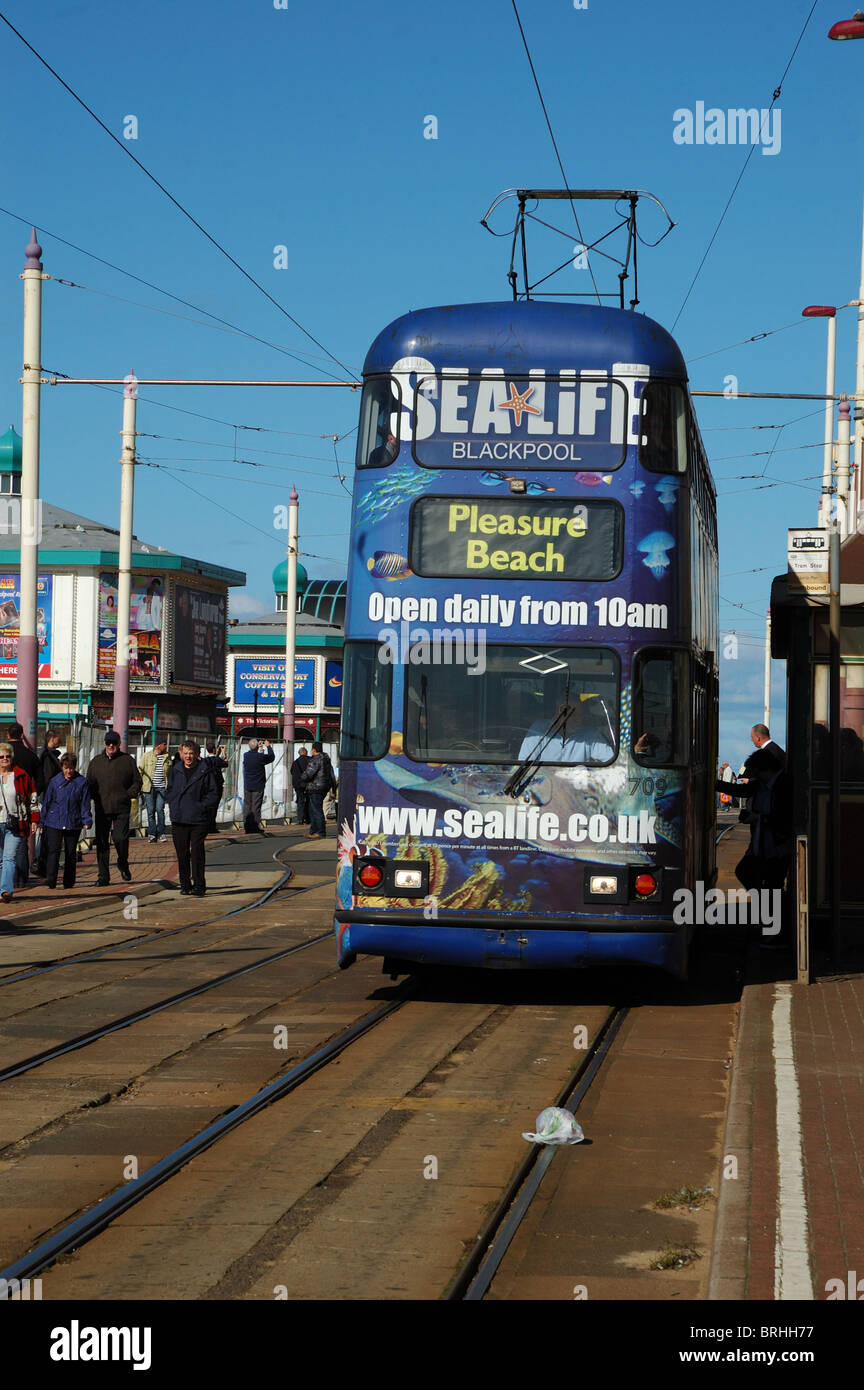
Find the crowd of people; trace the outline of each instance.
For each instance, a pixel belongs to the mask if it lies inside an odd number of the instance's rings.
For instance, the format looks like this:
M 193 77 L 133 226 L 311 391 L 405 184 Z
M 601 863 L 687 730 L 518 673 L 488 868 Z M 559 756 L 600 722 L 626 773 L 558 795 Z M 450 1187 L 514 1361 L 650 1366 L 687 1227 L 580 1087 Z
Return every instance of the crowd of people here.
M 84 774 L 73 752 L 59 753 L 60 735 L 49 728 L 39 754 L 25 743 L 21 724 L 8 724 L 7 741 L 0 743 L 0 901 L 10 903 L 16 890 L 26 886 L 32 873 L 50 889 L 56 889 L 63 852 L 62 887 L 74 888 L 81 830 L 94 831 L 98 888 L 110 884 L 110 845 L 114 844 L 118 874 L 127 884 L 133 878 L 129 863 L 130 823 L 133 802 L 140 796 L 146 811 L 146 831 L 151 844 L 167 842 L 165 807 L 170 813 L 170 832 L 177 858 L 180 894 L 202 896 L 206 893 L 205 844 L 207 834 L 217 832 L 216 813 L 224 793 L 225 750 L 210 741 L 203 752 L 197 740 L 185 738 L 173 759 L 162 736 L 143 754 L 140 764 L 121 748 L 121 736 L 110 728 L 104 735 L 104 751 L 91 759 Z M 309 838 L 323 838 L 326 832 L 322 803 L 336 783 L 331 763 L 320 743 L 313 743 L 311 758 L 303 747 L 291 768 L 292 785 L 297 789 L 297 822 L 310 825 Z M 267 766 L 276 757 L 268 739 L 260 746 L 253 737 L 244 756 L 244 822 L 247 833 L 260 832 Z

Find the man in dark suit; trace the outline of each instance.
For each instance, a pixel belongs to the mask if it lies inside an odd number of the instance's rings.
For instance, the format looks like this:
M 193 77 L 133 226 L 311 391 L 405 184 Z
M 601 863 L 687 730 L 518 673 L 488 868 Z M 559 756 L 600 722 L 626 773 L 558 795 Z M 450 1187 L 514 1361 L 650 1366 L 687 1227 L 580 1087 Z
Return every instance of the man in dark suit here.
M 751 740 L 757 752 L 767 749 L 773 756 L 782 771 L 786 770 L 786 752 L 771 739 L 770 732 L 767 726 L 763 724 L 756 724 L 751 729 L 750 734 Z M 745 763 L 745 777 L 747 767 L 756 756 L 755 752 L 749 756 Z

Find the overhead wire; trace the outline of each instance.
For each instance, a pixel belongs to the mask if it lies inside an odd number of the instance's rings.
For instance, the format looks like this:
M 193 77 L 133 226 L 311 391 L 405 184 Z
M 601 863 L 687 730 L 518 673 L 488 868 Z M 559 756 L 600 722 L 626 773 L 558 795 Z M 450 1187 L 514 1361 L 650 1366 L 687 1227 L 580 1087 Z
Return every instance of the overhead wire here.
M 756 149 L 756 143 L 751 145 L 719 220 L 713 232 L 670 330 L 673 334 L 677 323 L 681 317 L 721 228 L 749 163 Z M 819 0 L 814 0 L 783 73 L 780 82 L 774 90 L 771 103 L 766 114 L 766 121 L 781 93 L 783 84 L 798 50 Z
M 43 227 L 36 219 L 24 217 L 0 206 L 0 213 L 29 227 L 38 226 L 40 236 L 53 240 L 164 296 L 213 320 L 212 326 L 222 326 L 221 331 L 227 331 L 248 338 L 285 355 L 335 380 L 335 374 L 318 364 L 323 360 L 300 349 L 289 349 L 242 328 L 200 306 L 195 304 L 96 254 Z M 94 294 L 112 298 L 160 313 L 165 313 L 169 311 L 131 301 L 54 276 L 46 276 L 49 281 L 64 286 L 82 289 Z
M 512 5 L 535 86 L 552 143 L 565 190 L 570 188 L 541 89 L 523 26 L 515 0 L 511 0 Z M 580 242 L 584 245 L 584 239 L 574 201 L 571 197 L 570 204 Z M 589 260 L 588 268 L 594 290 L 598 303 L 602 304 L 602 298 Z
M 307 329 L 236 259 L 150 171 L 114 133 L 47 61 L 1 11 L 0 18 L 33 55 L 137 167 L 233 266 L 271 303 L 334 362 L 356 379 L 358 374 L 347 366 Z

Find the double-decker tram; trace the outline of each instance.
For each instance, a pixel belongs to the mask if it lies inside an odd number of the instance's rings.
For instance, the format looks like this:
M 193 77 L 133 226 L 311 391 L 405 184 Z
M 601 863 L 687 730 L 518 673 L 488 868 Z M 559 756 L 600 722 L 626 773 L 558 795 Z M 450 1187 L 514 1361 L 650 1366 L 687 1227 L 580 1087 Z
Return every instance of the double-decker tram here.
M 340 963 L 348 966 L 359 953 L 382 955 L 389 970 L 425 963 L 534 968 L 581 967 L 596 962 L 642 962 L 685 976 L 691 930 L 680 889 L 713 883 L 717 686 L 717 557 L 715 493 L 687 389 L 685 363 L 672 337 L 650 318 L 624 309 L 530 301 L 426 309 L 400 317 L 376 338 L 365 362 L 351 534 L 341 744 L 339 867 L 335 926 Z

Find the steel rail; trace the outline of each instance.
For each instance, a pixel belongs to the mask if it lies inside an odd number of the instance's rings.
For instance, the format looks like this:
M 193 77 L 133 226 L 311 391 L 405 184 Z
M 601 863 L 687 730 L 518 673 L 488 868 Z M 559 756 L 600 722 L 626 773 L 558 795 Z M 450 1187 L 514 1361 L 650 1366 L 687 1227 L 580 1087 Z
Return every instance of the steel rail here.
M 0 1069 L 0 1084 L 30 1071 L 50 1061 L 79 1049 L 176 1005 L 205 993 L 212 989 L 327 940 L 332 937 L 332 929 L 320 935 L 228 972 L 81 1034 L 23 1060 Z
M 519 1166 L 496 1207 L 477 1238 L 476 1246 L 446 1292 L 446 1301 L 480 1301 L 485 1295 L 557 1151 L 558 1146 L 534 1146 Z M 610 1011 L 575 1076 L 569 1079 L 554 1105 L 577 1110 L 601 1066 L 630 1009 L 623 1007 Z
M 278 881 L 251 903 L 215 917 L 195 921 L 171 928 L 161 929 L 144 936 L 130 937 L 123 941 L 97 951 L 68 957 L 0 980 L 0 988 L 34 978 L 58 969 L 98 960 L 109 954 L 166 939 L 176 934 L 191 930 L 197 927 L 215 925 L 265 904 L 274 894 L 283 889 L 295 872 L 289 867 Z M 321 884 L 291 890 L 298 894 L 325 885 Z M 283 847 L 270 857 L 275 860 L 289 847 Z M 75 910 L 74 903 L 71 910 Z
M 95 1206 L 0 1272 L 0 1288 L 8 1291 L 10 1281 L 38 1275 L 63 1255 L 79 1248 L 107 1228 L 112 1222 L 227 1134 L 294 1090 L 357 1040 L 403 1006 L 406 1000 L 402 998 L 383 1006 L 351 1027 L 278 1079 L 210 1125 L 198 1135 L 180 1146 L 116 1192 L 98 1202 Z

